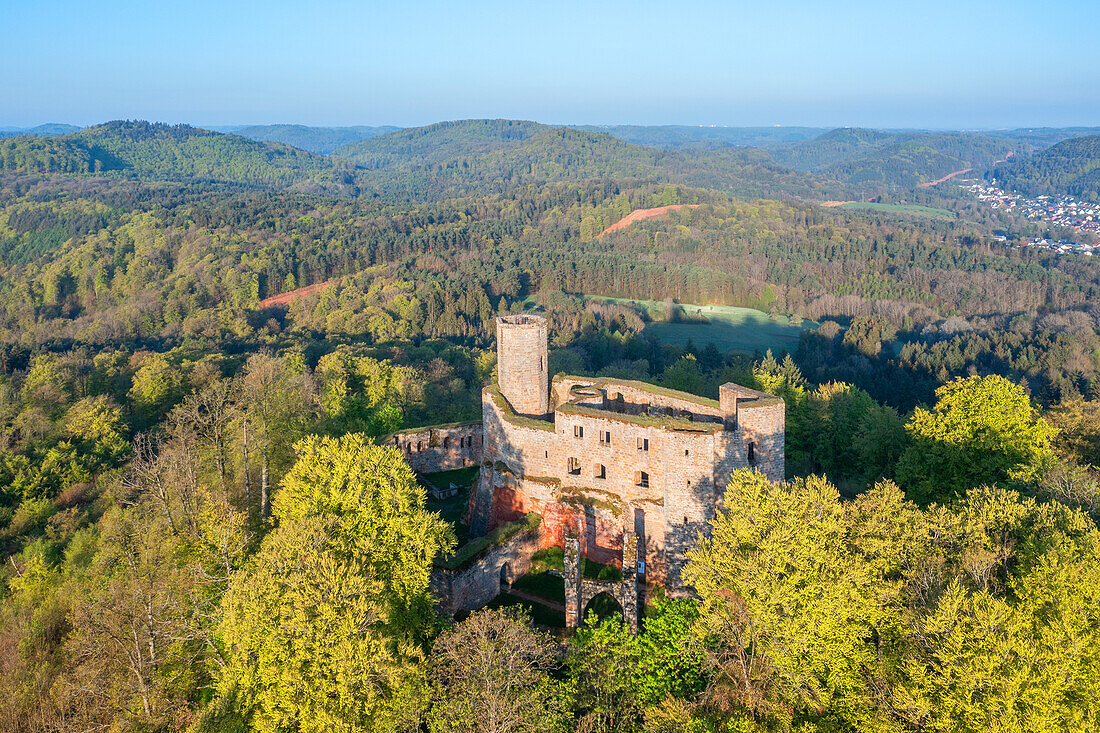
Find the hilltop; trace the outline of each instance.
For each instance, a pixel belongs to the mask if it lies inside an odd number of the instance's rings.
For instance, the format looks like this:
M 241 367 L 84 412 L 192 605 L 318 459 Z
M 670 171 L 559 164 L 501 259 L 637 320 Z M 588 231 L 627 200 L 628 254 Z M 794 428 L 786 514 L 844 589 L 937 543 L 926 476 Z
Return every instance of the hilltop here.
M 382 126 L 316 127 L 294 124 L 275 124 L 271 125 L 254 125 L 233 129 L 233 134 L 252 139 L 280 143 L 318 154 L 328 154 L 342 146 L 401 129 L 394 126 Z
M 256 141 L 242 136 L 220 133 L 184 125 L 171 125 L 141 121 L 112 121 L 58 137 L 15 137 L 0 144 L 0 169 L 26 173 L 114 173 L 154 180 L 209 180 L 257 185 L 286 186 L 309 183 L 328 184 L 348 181 L 349 165 L 282 144 Z
M 1029 196 L 1048 195 L 1070 195 L 1091 202 L 1100 202 L 1100 134 L 1067 139 L 1046 150 L 1027 157 L 1018 157 L 995 166 L 988 176 L 998 180 L 1006 190 L 1013 190 Z
M 0 138 L 22 136 L 46 137 L 63 135 L 75 132 L 81 129 L 80 127 L 73 125 L 61 123 L 47 123 L 28 128 L 10 128 L 0 129 Z
M 141 121 L 114 121 L 87 128 L 61 139 L 83 144 L 98 155 L 104 155 L 118 162 L 119 167 L 137 174 L 161 178 L 183 177 L 257 184 L 291 185 L 315 176 L 333 173 L 334 166 L 331 160 L 286 145 L 256 141 L 237 135 L 224 134 L 185 125 L 171 125 Z
M 875 186 L 910 188 L 966 168 L 982 168 L 990 165 L 1010 152 L 1033 149 L 1031 144 L 969 133 L 889 132 L 855 128 L 839 128 L 813 139 L 773 148 L 767 151 L 776 162 L 797 170 L 812 172 L 856 187 Z
M 477 188 L 498 192 L 532 182 L 577 181 L 602 177 L 639 178 L 659 178 L 664 174 L 658 165 L 658 152 L 620 141 L 606 134 L 568 128 L 558 128 L 527 121 L 481 119 L 448 122 L 397 131 L 341 147 L 334 154 L 370 171 L 369 180 L 383 191 L 401 193 L 410 198 L 426 198 L 452 196 Z

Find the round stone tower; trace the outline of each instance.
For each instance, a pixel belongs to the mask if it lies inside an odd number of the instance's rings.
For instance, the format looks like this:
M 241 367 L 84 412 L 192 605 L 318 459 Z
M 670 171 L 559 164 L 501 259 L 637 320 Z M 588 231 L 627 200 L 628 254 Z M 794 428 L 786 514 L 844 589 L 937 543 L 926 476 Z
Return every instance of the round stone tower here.
M 517 414 L 534 417 L 542 417 L 549 413 L 549 387 L 547 357 L 548 326 L 545 316 L 531 313 L 500 315 L 496 322 L 497 327 L 498 381 L 502 393 Z

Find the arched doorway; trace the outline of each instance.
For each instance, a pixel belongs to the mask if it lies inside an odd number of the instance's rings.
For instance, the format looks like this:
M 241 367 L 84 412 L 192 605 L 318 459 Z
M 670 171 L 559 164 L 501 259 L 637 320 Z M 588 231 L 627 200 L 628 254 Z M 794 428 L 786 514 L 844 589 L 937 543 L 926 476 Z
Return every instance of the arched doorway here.
M 604 591 L 593 597 L 584 608 L 581 617 L 582 623 L 587 621 L 590 612 L 595 613 L 599 623 L 615 615 L 623 617 L 623 610 L 621 604 L 611 593 Z
M 500 582 L 501 586 L 510 586 L 513 581 L 514 580 L 510 563 L 506 562 L 500 566 Z

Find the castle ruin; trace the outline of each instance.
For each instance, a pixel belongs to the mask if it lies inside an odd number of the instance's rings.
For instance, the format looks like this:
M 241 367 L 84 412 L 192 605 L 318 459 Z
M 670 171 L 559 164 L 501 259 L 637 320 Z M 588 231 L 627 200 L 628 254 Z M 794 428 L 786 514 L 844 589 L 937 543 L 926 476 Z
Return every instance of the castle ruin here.
M 773 481 L 784 480 L 784 402 L 778 397 L 731 383 L 721 385 L 717 401 L 637 381 L 560 375 L 548 378 L 547 321 L 541 314 L 521 313 L 497 318 L 498 380 L 482 390 L 482 421 L 394 435 L 390 443 L 405 450 L 415 468 L 482 464 L 481 475 L 471 494 L 469 512 L 470 533 L 476 537 L 534 511 L 541 519 L 537 547 L 561 546 L 565 553 L 566 625 L 576 626 L 587 602 L 597 593 L 607 592 L 618 600 L 631 627 L 636 627 L 641 587 L 663 586 L 671 596 L 689 593 L 681 576 L 687 553 L 721 506 L 730 473 L 739 468 L 754 467 Z M 612 584 L 583 578 L 579 567 L 584 558 L 622 568 L 623 582 Z M 450 445 L 445 451 L 438 440 L 424 457 L 424 435 L 434 430 Z

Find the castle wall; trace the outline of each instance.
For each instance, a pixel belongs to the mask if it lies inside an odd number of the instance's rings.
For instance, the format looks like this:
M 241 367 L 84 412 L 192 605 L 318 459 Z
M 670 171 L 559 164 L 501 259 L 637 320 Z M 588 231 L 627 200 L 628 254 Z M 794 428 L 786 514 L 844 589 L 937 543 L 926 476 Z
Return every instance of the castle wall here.
M 547 344 L 548 329 L 545 317 L 534 314 L 519 314 L 497 317 L 497 372 L 501 391 L 518 415 L 545 416 L 549 411 L 549 390 Z
M 450 615 L 460 610 L 474 610 L 487 604 L 500 593 L 502 575 L 507 575 L 508 583 L 530 571 L 532 555 L 540 548 L 540 529 L 522 532 L 501 545 L 487 550 L 485 554 L 467 568 L 457 571 L 437 567 L 431 572 L 430 586 L 434 595 L 442 601 L 443 610 Z
M 739 431 L 745 451 L 744 465 L 755 467 L 771 481 L 780 482 L 785 480 L 785 404 L 779 400 L 772 400 L 756 405 L 751 404 L 741 407 L 739 421 Z M 750 443 L 754 445 L 753 456 L 749 456 L 748 447 Z
M 634 381 L 560 376 L 546 383 L 546 319 L 529 313 L 497 318 L 499 388 L 490 385 L 483 392 L 483 471 L 471 499 L 471 530 L 480 534 L 533 510 L 543 518 L 542 546 L 562 545 L 572 531 L 583 556 L 602 562 L 622 563 L 624 535 L 636 540 L 646 582 L 665 585 L 673 595 L 689 591 L 681 579 L 687 553 L 708 530 L 723 499 L 731 472 L 753 466 L 774 481 L 784 480 L 784 403 L 771 395 L 731 383 L 721 385 L 717 402 Z
M 477 497 L 484 531 L 534 510 L 545 518 L 544 542 L 560 545 L 564 528 L 575 522 L 586 528 L 584 555 L 600 562 L 617 562 L 620 558 L 623 526 L 630 526 L 637 533 L 647 565 L 647 580 L 663 582 L 666 578 L 677 587 L 684 554 L 714 515 L 718 497 L 716 485 L 724 489 L 731 467 L 716 484 L 716 469 L 728 455 L 728 433 L 701 423 L 699 430 L 675 430 L 618 419 L 614 413 L 599 416 L 558 412 L 538 428 L 523 426 L 508 418 L 487 388 L 483 396 L 485 460 L 515 478 L 487 478 Z
M 481 422 L 471 422 L 454 425 L 432 426 L 396 433 L 382 443 L 398 448 L 414 471 L 421 473 L 430 473 L 463 468 L 479 464 L 483 451 L 483 431 Z

